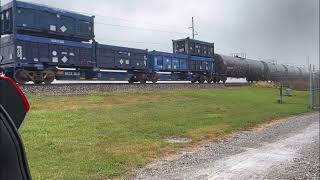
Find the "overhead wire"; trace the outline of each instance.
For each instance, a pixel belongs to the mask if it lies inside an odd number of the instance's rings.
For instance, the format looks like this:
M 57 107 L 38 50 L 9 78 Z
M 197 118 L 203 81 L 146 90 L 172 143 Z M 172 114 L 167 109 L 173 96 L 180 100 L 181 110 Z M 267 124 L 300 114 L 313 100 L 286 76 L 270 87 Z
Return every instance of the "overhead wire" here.
M 90 13 L 86 11 L 80 10 L 70 10 L 70 12 L 83 14 L 89 16 L 101 17 L 113 19 L 126 22 L 139 22 L 143 24 L 147 24 L 152 25 L 165 27 L 178 28 L 182 28 L 177 26 L 171 25 L 161 24 L 150 22 L 136 20 L 120 17 L 111 16 L 99 14 L 97 13 Z M 36 2 L 40 4 L 43 4 L 43 1 L 37 0 L 33 0 L 33 2 Z
M 104 41 L 120 42 L 127 43 L 143 44 L 147 44 L 162 45 L 168 45 L 165 43 L 158 42 L 154 42 L 138 41 L 134 41 L 124 40 L 108 39 L 100 39 L 99 37 L 99 40 Z
M 158 32 L 162 33 L 173 34 L 185 35 L 188 33 L 186 32 L 181 32 L 177 31 L 165 30 L 157 28 L 147 28 L 134 26 L 118 24 L 101 22 L 100 21 L 96 21 L 95 23 L 96 25 L 100 25 L 112 27 L 122 28 L 126 28 L 126 30 L 146 31 L 153 32 Z M 136 20 L 129 19 L 121 17 L 117 17 L 104 15 L 95 13 L 96 14 L 93 14 L 86 12 L 79 10 L 81 11 L 76 10 L 78 11 L 71 10 L 71 12 L 84 14 L 84 15 L 101 17 L 114 19 L 117 20 L 125 22 L 140 22 L 144 24 L 155 25 L 153 26 L 170 27 L 177 28 L 177 26 L 160 24 L 148 22 L 143 22 Z M 163 45 L 167 43 L 155 42 L 149 42 L 121 40 L 108 40 L 110 41 L 119 42 L 123 42 L 140 44 L 144 43 L 148 44 L 161 45 Z M 44 2 L 37 0 L 33 0 L 33 2 L 37 2 L 42 3 Z M 107 20 L 103 20 L 101 21 L 105 21 Z
M 116 24 L 107 23 L 99 22 L 95 22 L 95 24 L 107 26 L 117 27 L 121 28 L 125 28 L 137 30 L 149 31 L 153 31 L 154 33 L 154 31 L 163 33 L 176 34 L 181 34 L 185 35 L 186 33 L 174 31 L 170 31 L 157 29 L 147 28 L 139 27 L 131 26 Z

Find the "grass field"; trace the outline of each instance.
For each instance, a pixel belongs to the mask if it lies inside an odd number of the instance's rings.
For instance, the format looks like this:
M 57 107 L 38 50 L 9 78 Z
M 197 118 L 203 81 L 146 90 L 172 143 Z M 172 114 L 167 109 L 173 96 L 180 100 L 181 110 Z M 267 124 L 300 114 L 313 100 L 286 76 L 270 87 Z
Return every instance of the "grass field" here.
M 307 106 L 308 99 L 307 92 L 295 92 L 293 97 L 285 98 L 285 104 L 277 104 L 278 90 L 270 88 L 234 88 L 221 90 L 185 90 L 161 92 L 142 92 L 101 94 L 78 97 L 29 97 L 32 109 L 23 129 L 23 137 L 32 173 L 34 179 L 102 179 L 127 177 L 136 169 L 144 166 L 153 160 L 175 152 L 184 147 L 199 144 L 205 140 L 218 138 L 234 131 L 249 128 L 272 119 L 297 114 L 308 111 Z M 182 137 L 191 138 L 193 142 L 186 144 L 169 144 L 163 140 L 169 137 Z

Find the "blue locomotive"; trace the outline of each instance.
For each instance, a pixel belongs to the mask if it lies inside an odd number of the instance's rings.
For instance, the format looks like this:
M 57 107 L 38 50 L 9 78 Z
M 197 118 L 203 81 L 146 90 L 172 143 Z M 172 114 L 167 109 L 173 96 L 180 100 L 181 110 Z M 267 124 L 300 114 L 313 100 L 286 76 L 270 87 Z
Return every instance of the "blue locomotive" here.
M 0 68 L 7 76 L 12 77 L 21 85 L 31 81 L 37 84 L 50 84 L 55 80 L 77 80 L 81 79 L 92 80 L 126 80 L 130 83 L 138 82 L 143 83 L 150 81 L 154 83 L 160 80 L 177 80 L 204 83 L 213 83 L 226 82 L 227 77 L 234 77 L 245 78 L 249 81 L 270 80 L 274 81 L 304 79 L 307 77 L 307 72 L 300 68 L 274 64 L 266 62 L 226 56 L 216 54 L 214 50 L 214 44 L 187 38 L 173 41 L 173 53 L 155 51 L 99 44 L 95 41 L 94 28 L 94 17 L 80 14 L 46 6 L 18 1 L 14 0 L 1 8 L 0 15 L 0 30 L 1 34 L 0 55 Z

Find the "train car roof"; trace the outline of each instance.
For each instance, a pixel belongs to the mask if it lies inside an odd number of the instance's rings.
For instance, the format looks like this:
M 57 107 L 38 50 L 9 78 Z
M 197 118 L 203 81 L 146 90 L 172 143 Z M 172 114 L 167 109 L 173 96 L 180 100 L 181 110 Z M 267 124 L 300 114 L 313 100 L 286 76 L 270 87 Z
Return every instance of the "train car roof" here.
M 168 52 L 157 51 L 153 50 L 155 51 L 149 51 L 148 53 L 150 54 L 164 56 L 172 56 L 180 58 L 187 58 L 188 56 L 189 55 L 181 54 L 170 53 Z
M 52 13 L 58 13 L 58 14 L 79 19 L 86 21 L 93 22 L 94 16 L 88 16 L 78 13 L 62 9 L 49 6 L 41 4 L 26 2 L 20 1 L 16 1 L 16 7 L 21 8 L 33 9 L 35 10 L 42 11 L 46 11 Z M 0 10 L 2 11 L 13 7 L 14 2 L 12 1 L 2 6 Z

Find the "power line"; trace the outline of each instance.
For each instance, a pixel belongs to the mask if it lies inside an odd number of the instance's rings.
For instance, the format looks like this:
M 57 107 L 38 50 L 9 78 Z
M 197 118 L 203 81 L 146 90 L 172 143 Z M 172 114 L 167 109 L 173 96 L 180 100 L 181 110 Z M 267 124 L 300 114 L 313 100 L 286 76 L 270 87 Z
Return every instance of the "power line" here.
M 147 24 L 152 25 L 165 27 L 176 28 L 181 28 L 181 27 L 170 25 L 160 24 L 154 23 L 143 21 L 134 20 L 120 17 L 109 16 L 98 14 L 94 14 L 94 16 L 101 17 L 109 18 L 118 20 L 126 22 L 140 22 L 144 24 Z
M 165 27 L 177 28 L 181 28 L 181 27 L 170 25 L 161 24 L 149 22 L 143 21 L 141 21 L 130 19 L 125 18 L 121 17 L 117 17 L 104 15 L 96 13 L 92 14 L 93 13 L 89 13 L 85 11 L 79 10 L 70 10 L 70 12 L 84 14 L 84 15 L 100 17 L 115 19 L 126 22 L 140 22 L 144 24 L 146 24 Z M 37 2 L 37 4 L 42 5 L 43 5 L 43 1 L 35 0 L 32 1 Z M 48 6 L 50 5 L 45 5 Z
M 186 33 L 174 31 L 170 31 L 155 29 L 148 28 L 138 27 L 123 25 L 116 24 L 112 24 L 100 22 L 95 22 L 95 24 L 107 26 L 116 27 L 123 28 L 127 28 L 137 30 L 149 31 L 153 31 L 154 33 L 154 31 L 159 32 L 173 34 L 180 34 L 185 35 Z
M 138 41 L 121 40 L 109 39 L 98 39 L 104 41 L 120 42 L 128 43 L 143 44 L 147 44 L 162 45 L 167 45 L 167 43 L 156 42 L 152 42 Z

